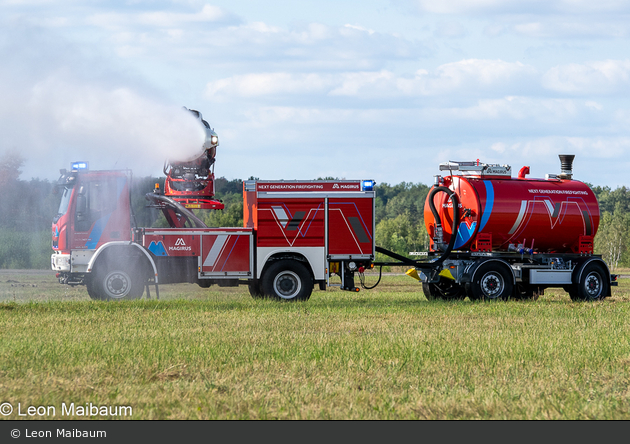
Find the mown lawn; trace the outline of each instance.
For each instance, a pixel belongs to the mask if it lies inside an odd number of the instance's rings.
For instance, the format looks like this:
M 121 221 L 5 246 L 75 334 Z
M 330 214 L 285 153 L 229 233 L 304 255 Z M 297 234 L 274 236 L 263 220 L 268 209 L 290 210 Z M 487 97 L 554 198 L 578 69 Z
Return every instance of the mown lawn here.
M 90 301 L 83 287 L 71 288 L 57 284 L 52 274 L 13 273 L 5 270 L 0 275 L 0 403 L 9 402 L 14 408 L 8 419 L 18 419 L 17 406 L 56 406 L 56 416 L 34 416 L 43 419 L 78 419 L 82 416 L 61 416 L 61 404 L 131 406 L 134 413 L 124 419 L 630 419 L 630 380 L 630 280 L 622 279 L 611 298 L 595 303 L 573 303 L 563 291 L 549 291 L 537 301 L 486 303 L 430 303 L 423 297 L 419 283 L 405 276 L 386 276 L 376 289 L 353 294 L 332 289 L 314 292 L 308 303 L 292 303 L 252 300 L 245 287 L 204 289 L 184 284 L 162 287 L 159 299 L 112 303 Z

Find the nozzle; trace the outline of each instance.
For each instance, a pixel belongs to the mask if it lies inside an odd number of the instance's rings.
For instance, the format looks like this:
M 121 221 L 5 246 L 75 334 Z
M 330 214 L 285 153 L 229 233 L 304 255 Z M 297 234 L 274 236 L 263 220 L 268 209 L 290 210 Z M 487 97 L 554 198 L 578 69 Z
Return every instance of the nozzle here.
M 412 268 L 413 269 L 410 269 L 405 273 L 409 276 L 419 281 L 421 280 L 416 269 Z

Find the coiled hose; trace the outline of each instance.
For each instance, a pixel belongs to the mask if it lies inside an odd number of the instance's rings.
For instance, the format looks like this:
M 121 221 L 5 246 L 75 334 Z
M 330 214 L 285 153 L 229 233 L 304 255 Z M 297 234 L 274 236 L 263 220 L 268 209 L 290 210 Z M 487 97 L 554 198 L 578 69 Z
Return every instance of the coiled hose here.
M 435 220 L 436 225 L 436 229 L 442 227 L 441 219 L 433 201 L 434 196 L 439 192 L 443 192 L 449 195 L 451 201 L 453 206 L 453 224 L 452 231 L 449 243 L 446 249 L 440 257 L 431 263 L 432 266 L 436 266 L 441 265 L 444 260 L 446 259 L 453 249 L 458 234 L 459 218 L 459 201 L 455 192 L 444 186 L 439 186 L 433 188 L 429 194 L 428 199 L 429 206 Z

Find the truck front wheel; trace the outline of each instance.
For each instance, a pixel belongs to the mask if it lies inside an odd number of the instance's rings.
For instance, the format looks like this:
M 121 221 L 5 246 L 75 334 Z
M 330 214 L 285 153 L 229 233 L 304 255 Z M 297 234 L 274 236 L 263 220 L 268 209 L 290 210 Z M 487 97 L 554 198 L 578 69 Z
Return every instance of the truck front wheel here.
M 130 274 L 121 268 L 119 268 L 103 271 L 96 271 L 87 284 L 88 293 L 92 299 L 99 300 L 128 300 L 140 298 L 144 289 L 142 279 L 136 275 Z
M 262 277 L 262 292 L 266 296 L 283 300 L 295 301 L 300 300 L 308 300 L 312 292 L 314 284 L 312 276 L 306 267 L 300 262 L 292 260 L 280 260 L 270 265 Z

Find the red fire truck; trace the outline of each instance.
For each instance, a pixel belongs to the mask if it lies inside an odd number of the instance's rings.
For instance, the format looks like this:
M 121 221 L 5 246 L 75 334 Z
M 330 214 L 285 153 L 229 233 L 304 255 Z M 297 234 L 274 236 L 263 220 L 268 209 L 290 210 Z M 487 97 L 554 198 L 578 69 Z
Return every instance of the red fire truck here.
M 596 301 L 611 295 L 611 287 L 618 285 L 601 256 L 593 253 L 600 216 L 597 198 L 587 185 L 572 178 L 573 155 L 560 155 L 562 172 L 542 179 L 528 178 L 529 168 L 524 166 L 514 179 L 509 165 L 489 165 L 478 162 L 447 162 L 439 167 L 450 174 L 435 177 L 435 184 L 426 198 L 424 220 L 432 244 L 421 260 L 415 260 L 375 246 L 374 181 L 244 181 L 244 228 L 209 228 L 177 200 L 155 192 L 146 195 L 151 205 L 162 210 L 170 228 L 137 228 L 129 204 L 131 173 L 127 171 L 88 171 L 77 168 L 63 173 L 59 183 L 63 190 L 59 213 L 54 220 L 52 265 L 62 284 L 85 284 L 93 299 L 137 299 L 154 284 L 158 298 L 158 284 L 186 282 L 196 283 L 203 287 L 248 284 L 251 296 L 293 300 L 307 300 L 315 284 L 325 290 L 334 274 L 341 277 L 342 290 L 358 291 L 354 279 L 357 273 L 362 285 L 364 269 L 376 265 L 407 265 L 413 267 L 407 274 L 421 281 L 423 291 L 428 300 L 448 300 L 537 299 L 549 287 L 563 288 L 574 301 Z M 376 252 L 392 257 L 396 262 L 374 262 Z
M 361 272 L 373 262 L 375 253 L 374 180 L 265 181 L 250 180 L 243 183 L 244 207 L 244 224 L 242 228 L 208 227 L 192 212 L 170 197 L 154 192 L 146 195 L 150 205 L 161 210 L 169 224 L 169 228 L 145 228 L 136 226 L 130 204 L 131 171 L 89 171 L 76 164 L 70 172 L 63 170 L 58 185 L 62 190 L 60 209 L 53 222 L 53 251 L 50 264 L 62 284 L 85 285 L 91 298 L 105 300 L 139 298 L 146 290 L 148 298 L 153 286 L 159 299 L 159 284 L 189 282 L 205 287 L 215 284 L 222 286 L 248 285 L 251 296 L 293 300 L 307 300 L 315 285 L 325 290 L 334 274 L 341 277 L 339 285 L 343 290 L 358 291 L 354 282 L 354 272 Z

